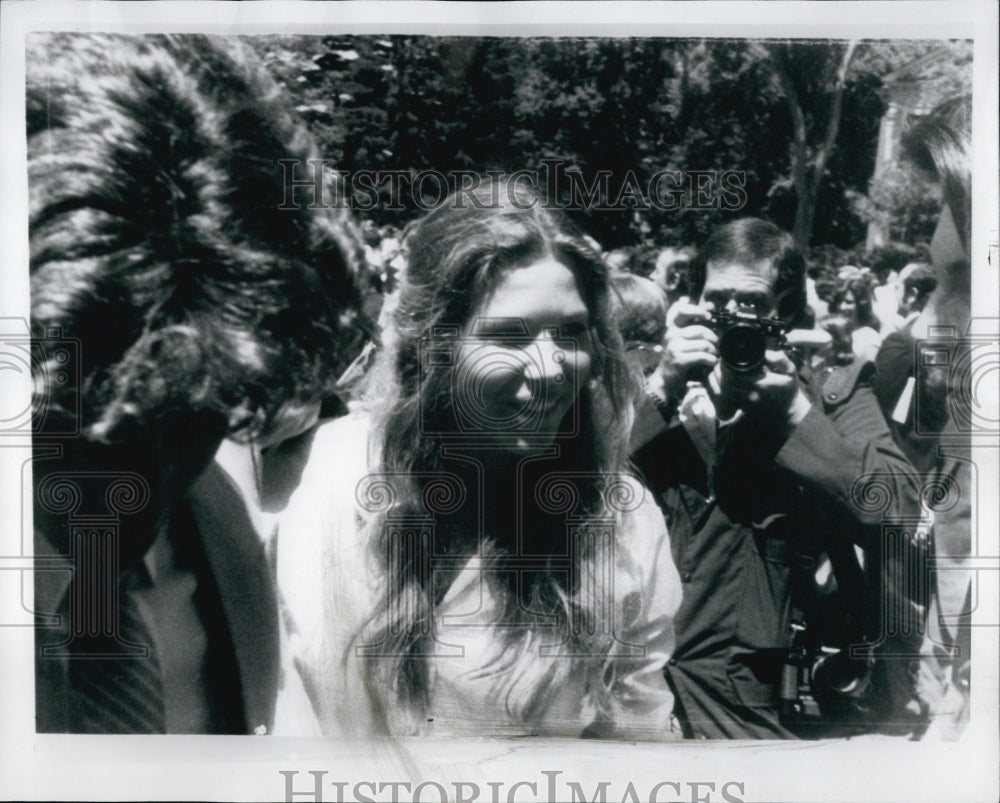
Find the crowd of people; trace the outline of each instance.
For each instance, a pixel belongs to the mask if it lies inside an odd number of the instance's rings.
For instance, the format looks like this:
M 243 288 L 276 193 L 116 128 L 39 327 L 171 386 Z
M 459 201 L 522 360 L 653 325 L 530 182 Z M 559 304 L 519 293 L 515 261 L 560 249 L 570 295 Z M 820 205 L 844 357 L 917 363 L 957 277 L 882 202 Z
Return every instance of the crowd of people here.
M 283 210 L 279 159 L 315 159 L 315 145 L 264 68 L 239 44 L 207 37 L 82 37 L 78 48 L 28 70 L 32 328 L 41 344 L 56 335 L 80 343 L 70 382 L 57 383 L 57 351 L 35 377 L 47 413 L 35 431 L 36 705 L 38 732 L 321 734 L 334 737 L 539 735 L 656 740 L 838 737 L 878 731 L 914 738 L 958 735 L 969 711 L 969 499 L 935 509 L 928 482 L 968 489 L 969 461 L 936 448 L 961 395 L 947 370 L 915 370 L 914 350 L 933 325 L 965 325 L 969 315 L 968 105 L 951 102 L 914 127 L 906 140 L 914 161 L 939 177 L 945 200 L 928 264 L 909 264 L 881 288 L 867 269 L 844 266 L 828 299 L 820 301 L 792 237 L 768 220 L 744 217 L 721 224 L 699 248 L 669 249 L 645 277 L 629 272 L 523 183 L 492 177 L 465 203 L 445 202 L 375 249 L 347 210 L 308 205 Z M 932 556 L 955 563 L 944 582 L 924 582 Z M 364 286 L 365 263 L 386 267 L 374 299 Z

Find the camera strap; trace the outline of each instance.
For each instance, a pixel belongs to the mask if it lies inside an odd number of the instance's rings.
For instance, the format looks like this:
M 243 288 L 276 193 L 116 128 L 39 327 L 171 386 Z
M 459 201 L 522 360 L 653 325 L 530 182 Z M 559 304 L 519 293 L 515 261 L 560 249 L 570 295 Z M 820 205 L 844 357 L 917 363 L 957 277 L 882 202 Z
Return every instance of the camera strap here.
M 790 645 L 793 649 L 806 632 L 812 612 L 816 607 L 817 591 L 815 575 L 818 559 L 816 552 L 807 547 L 806 538 L 800 528 L 795 542 L 789 580 L 790 592 Z
M 809 519 L 813 526 L 799 528 L 790 577 L 790 619 L 793 641 L 800 632 L 805 633 L 811 625 L 807 640 L 813 643 L 818 643 L 833 637 L 847 642 L 836 646 L 846 647 L 850 643 L 867 642 L 873 617 L 877 620 L 877 600 L 854 547 L 854 541 L 845 529 L 852 524 L 847 521 L 839 521 L 824 501 L 804 494 L 800 499 L 801 511 L 809 510 Z M 816 573 L 820 563 L 820 556 L 826 554 L 837 589 L 837 617 L 840 633 L 824 633 L 814 632 L 821 624 L 816 621 L 820 595 Z

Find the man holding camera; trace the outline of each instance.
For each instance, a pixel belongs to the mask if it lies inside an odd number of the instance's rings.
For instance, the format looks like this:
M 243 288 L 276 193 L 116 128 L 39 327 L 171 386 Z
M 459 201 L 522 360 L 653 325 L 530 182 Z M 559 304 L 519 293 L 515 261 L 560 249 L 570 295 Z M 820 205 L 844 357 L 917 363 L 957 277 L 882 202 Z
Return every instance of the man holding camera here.
M 683 603 L 676 617 L 677 647 L 666 672 L 677 699 L 676 712 L 687 735 L 704 738 L 786 738 L 794 735 L 779 716 L 782 705 L 795 707 L 799 675 L 788 675 L 793 630 L 820 626 L 808 602 L 816 556 L 828 553 L 850 606 L 838 620 L 851 622 L 845 639 L 870 638 L 864 619 L 870 609 L 850 589 L 866 590 L 853 544 L 877 550 L 882 518 L 919 513 L 918 490 L 914 472 L 893 442 L 868 383 L 873 366 L 857 362 L 810 375 L 810 363 L 799 355 L 817 338 L 814 332 L 795 329 L 806 310 L 805 264 L 788 234 L 760 219 L 742 219 L 717 229 L 704 247 L 705 282 L 697 304 L 681 299 L 670 310 L 662 360 L 647 386 L 652 400 L 639 412 L 632 438 L 633 457 L 665 511 L 674 558 L 684 584 Z M 889 499 L 879 510 L 857 506 L 859 482 L 876 474 Z M 854 669 L 863 674 L 866 662 L 859 658 Z

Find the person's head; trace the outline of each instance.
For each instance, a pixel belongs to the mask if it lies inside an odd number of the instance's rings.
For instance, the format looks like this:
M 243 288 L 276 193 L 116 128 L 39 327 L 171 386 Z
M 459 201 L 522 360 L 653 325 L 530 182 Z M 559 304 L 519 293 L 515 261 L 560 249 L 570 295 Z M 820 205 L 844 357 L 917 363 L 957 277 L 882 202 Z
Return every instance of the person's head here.
M 669 247 L 662 250 L 656 260 L 654 269 L 650 277 L 656 284 L 664 290 L 670 303 L 690 293 L 690 266 L 696 255 L 694 250 L 688 247 L 674 248 Z
M 594 428 L 592 391 L 599 385 L 619 415 L 625 416 L 620 340 L 611 320 L 607 267 L 562 217 L 543 206 L 539 198 L 520 184 L 496 180 L 469 198 L 456 194 L 417 223 L 407 237 L 407 258 L 391 323 L 393 348 L 388 352 L 391 394 L 385 410 L 391 430 L 398 425 L 408 436 L 387 438 L 385 448 L 435 449 L 442 439 L 467 438 L 495 444 L 502 452 L 525 454 L 550 446 L 554 440 L 579 436 L 602 441 L 606 426 Z
M 936 178 L 941 188 L 944 204 L 931 244 L 932 263 L 940 271 L 946 270 L 949 265 L 962 261 L 968 261 L 971 238 L 971 97 L 967 95 L 944 101 L 904 133 L 902 140 L 903 152 L 917 167 Z
M 79 341 L 80 361 L 62 386 L 44 381 L 59 374 L 47 365 L 39 376 L 46 414 L 41 433 L 60 431 L 79 403 L 79 437 L 66 441 L 66 450 L 85 450 L 84 465 L 106 459 L 122 469 L 140 460 L 164 493 L 178 493 L 195 478 L 224 436 L 270 442 L 311 420 L 351 354 L 356 240 L 344 212 L 309 207 L 309 199 L 292 210 L 280 208 L 285 196 L 281 159 L 293 160 L 301 171 L 316 154 L 313 142 L 285 102 L 282 92 L 249 51 L 231 41 L 199 36 L 60 36 L 56 43 L 43 36 L 29 41 L 27 85 L 32 330 L 39 339 L 54 333 Z
M 898 306 L 897 313 L 904 317 L 923 309 L 938 283 L 937 276 L 932 266 L 922 263 L 910 263 L 904 267 L 897 278 L 896 289 Z
M 971 283 L 969 251 L 971 244 L 971 97 L 967 95 L 943 102 L 904 133 L 902 141 L 904 155 L 920 169 L 934 177 L 940 185 L 944 203 L 930 246 L 930 255 L 939 283 L 920 315 L 914 329 L 919 336 L 927 332 L 930 325 L 952 325 L 964 332 L 971 312 Z
M 754 218 L 744 218 L 725 225 L 713 231 L 703 247 L 699 260 L 704 266 L 704 282 L 700 292 L 702 305 L 708 308 L 752 312 L 760 316 L 776 316 L 792 326 L 798 326 L 806 309 L 805 260 L 796 248 L 791 236 L 770 222 Z
M 872 278 L 870 273 L 861 269 L 850 266 L 846 266 L 839 271 L 829 304 L 829 310 L 831 314 L 842 315 L 857 324 L 863 324 L 870 320 L 872 313 L 873 293 Z
M 658 364 L 666 330 L 667 298 L 664 290 L 652 280 L 629 273 L 615 273 L 612 277 L 612 299 L 616 321 L 624 343 L 630 365 L 639 375 L 648 375 Z
M 573 573 L 556 568 L 550 559 L 555 549 L 565 550 L 566 515 L 546 510 L 537 483 L 554 472 L 572 486 L 581 527 L 606 510 L 608 488 L 620 478 L 626 455 L 632 391 L 620 338 L 611 313 L 608 270 L 603 261 L 569 224 L 523 185 L 494 179 L 472 195 L 451 197 L 415 225 L 407 238 L 407 258 L 390 327 L 394 331 L 368 391 L 375 411 L 373 452 L 379 476 L 390 476 L 393 516 L 427 512 L 427 482 L 445 472 L 467 479 L 468 493 L 460 509 L 435 514 L 435 552 L 427 542 L 416 546 L 417 556 L 405 562 L 388 558 L 401 548 L 397 528 L 387 526 L 388 512 L 379 512 L 369 525 L 371 557 L 382 565 L 384 589 L 360 638 L 377 640 L 390 648 L 366 666 L 371 697 L 418 728 L 422 722 L 432 681 L 425 655 L 430 647 L 427 628 L 454 572 L 419 572 L 420 564 L 435 566 L 436 554 L 480 556 L 485 562 L 482 576 L 498 602 L 495 617 L 502 651 L 497 664 L 518 669 L 495 676 L 497 694 L 518 696 L 520 713 L 529 720 L 577 665 L 566 656 L 543 660 L 538 651 L 540 632 L 528 610 L 545 612 L 557 626 L 568 623 L 573 609 L 599 616 L 599 607 L 618 604 L 605 593 L 583 598 L 579 578 L 591 576 L 600 554 L 575 549 Z M 522 547 L 537 558 L 517 572 L 493 570 Z M 608 645 L 582 634 L 589 654 L 602 656 Z M 599 698 L 602 686 L 597 676 L 591 693 Z M 590 670 L 600 673 L 602 662 L 592 660 Z

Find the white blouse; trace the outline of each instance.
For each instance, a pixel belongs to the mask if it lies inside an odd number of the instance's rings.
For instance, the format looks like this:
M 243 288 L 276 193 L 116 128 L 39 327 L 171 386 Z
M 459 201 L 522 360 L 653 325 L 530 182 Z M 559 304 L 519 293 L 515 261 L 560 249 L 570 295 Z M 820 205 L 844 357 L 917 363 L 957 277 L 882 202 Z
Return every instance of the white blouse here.
M 631 478 L 624 478 L 634 499 L 616 518 L 617 543 L 612 574 L 615 595 L 631 595 L 629 622 L 613 624 L 617 641 L 609 683 L 616 719 L 597 721 L 595 708 L 589 704 L 583 677 L 572 677 L 555 687 L 541 715 L 527 724 L 509 711 L 509 698 L 497 699 L 498 668 L 492 664 L 500 644 L 496 626 L 498 602 L 473 558 L 460 570 L 436 610 L 434 655 L 430 658 L 431 708 L 421 733 L 438 736 L 497 736 L 506 735 L 595 736 L 637 739 L 669 739 L 681 736 L 670 727 L 673 698 L 662 673 L 674 645 L 673 616 L 681 602 L 681 585 L 671 554 L 662 514 L 643 487 Z M 325 735 L 352 739 L 382 736 L 364 681 L 364 659 L 356 654 L 355 636 L 368 619 L 376 600 L 375 568 L 367 546 L 366 523 L 372 515 L 362 510 L 356 491 L 368 473 L 368 417 L 355 413 L 320 427 L 300 484 L 279 524 L 278 580 L 290 628 L 289 648 Z M 550 639 L 540 647 L 538 661 L 547 662 L 546 645 L 556 653 L 567 632 L 554 628 Z M 279 696 L 277 731 L 299 735 Z

